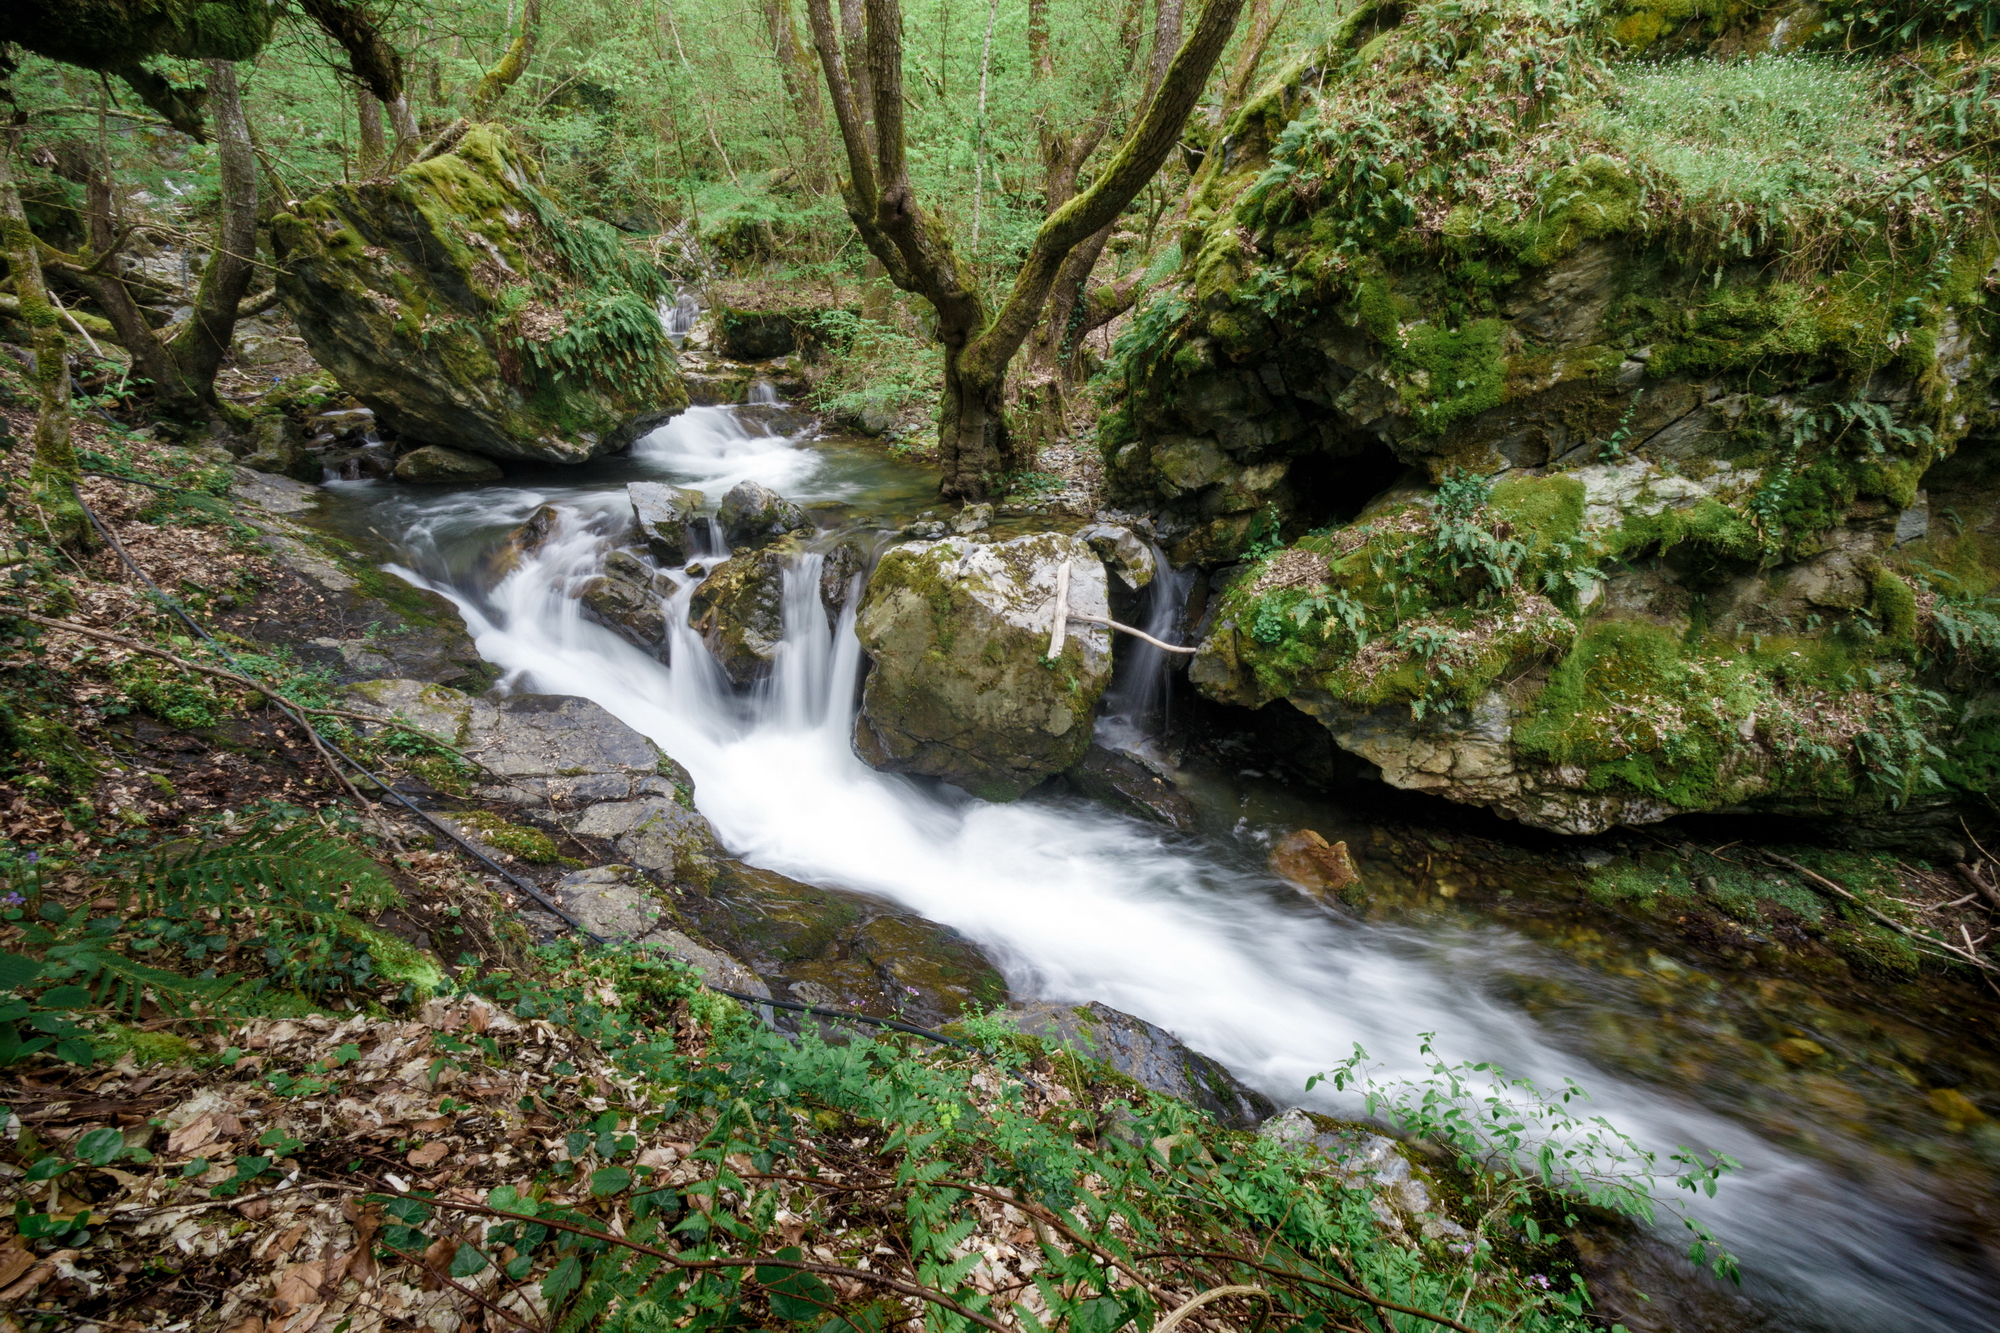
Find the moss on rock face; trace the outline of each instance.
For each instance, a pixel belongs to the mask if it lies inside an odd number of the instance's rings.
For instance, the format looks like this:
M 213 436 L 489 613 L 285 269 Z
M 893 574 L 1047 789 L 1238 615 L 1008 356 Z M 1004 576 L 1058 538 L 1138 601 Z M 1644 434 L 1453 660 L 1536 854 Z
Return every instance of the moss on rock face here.
M 1419 4 L 1339 33 L 1230 128 L 1188 223 L 1180 281 L 1139 311 L 1119 353 L 1123 392 L 1102 434 L 1113 495 L 1151 512 L 1177 563 L 1249 563 L 1221 595 L 1190 678 L 1212 697 L 1253 707 L 1281 697 L 1315 716 L 1392 781 L 1573 833 L 1695 810 L 1753 809 L 1901 821 L 1985 771 L 1969 712 L 2000 661 L 1999 539 L 1926 521 L 1948 474 L 1958 515 L 1993 510 L 2000 479 L 1963 460 L 1991 454 L 2000 420 L 1986 286 L 2000 259 L 1993 206 L 1954 176 L 1924 202 L 1886 187 L 1992 150 L 1955 121 L 1950 101 L 2000 72 L 2000 55 L 1922 39 L 1874 56 L 1770 55 L 1839 36 L 1799 7 L 1666 7 L 1631 3 L 1560 6 Z M 1685 46 L 1699 35 L 1715 52 L 1666 65 L 1629 61 L 1632 48 Z M 1528 87 L 1519 76 L 1529 52 L 1546 55 Z M 1937 757 L 1964 754 L 1949 779 Z
M 1069 563 L 1068 605 L 1073 616 L 1108 618 L 1105 569 L 1086 541 L 1060 534 L 1042 533 L 991 544 L 968 539 L 905 543 L 885 553 L 869 582 L 855 629 L 872 663 L 857 724 L 856 746 L 877 767 L 941 778 L 987 799 L 1008 800 L 1079 762 L 1089 747 L 1095 710 L 1112 674 L 1109 635 L 1101 626 L 1072 622 L 1060 655 L 1047 657 L 1059 568 Z
M 316 359 L 402 437 L 499 458 L 573 463 L 620 449 L 688 404 L 674 355 L 654 310 L 669 283 L 648 264 L 627 253 L 604 224 L 564 216 L 539 190 L 532 166 L 495 126 L 469 130 L 453 151 L 411 167 L 394 177 L 340 186 L 296 204 L 273 219 L 273 240 L 285 264 L 279 290 Z

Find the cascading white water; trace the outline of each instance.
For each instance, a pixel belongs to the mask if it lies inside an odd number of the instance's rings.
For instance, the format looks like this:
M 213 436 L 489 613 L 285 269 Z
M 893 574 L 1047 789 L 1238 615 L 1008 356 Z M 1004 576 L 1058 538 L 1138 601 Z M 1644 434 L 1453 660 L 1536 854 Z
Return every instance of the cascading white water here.
M 1595 1070 L 1517 1008 L 1495 998 L 1494 979 L 1509 971 L 1567 972 L 1572 963 L 1499 928 L 1444 934 L 1338 920 L 1274 884 L 1240 849 L 1172 834 L 1089 807 L 960 798 L 866 767 L 849 743 L 861 653 L 852 631 L 857 587 L 830 631 L 819 598 L 820 558 L 808 555 L 786 576 L 783 653 L 768 686 L 752 701 L 736 699 L 685 618 L 692 580 L 669 600 L 668 667 L 581 617 L 566 587 L 595 569 L 605 537 L 582 512 L 488 594 L 431 582 L 460 605 L 483 653 L 519 688 L 589 697 L 657 741 L 695 775 L 698 805 L 735 855 L 798 880 L 881 895 L 956 929 L 982 945 L 1017 994 L 1106 1003 L 1167 1027 L 1279 1101 L 1352 1114 L 1356 1105 L 1305 1081 L 1363 1044 L 1392 1077 L 1418 1075 L 1417 1034 L 1432 1030 L 1446 1059 L 1492 1059 L 1549 1087 L 1573 1075 L 1595 1095 L 1594 1109 L 1649 1146 L 1695 1145 L 1735 1156 L 1745 1165 L 1700 1212 L 1745 1262 L 1747 1285 L 1765 1303 L 1788 1311 L 1773 1326 L 1888 1331 L 1994 1328 L 1992 1286 L 1904 1238 L 1935 1230 L 1919 1185 L 1891 1161 L 1855 1144 L 1848 1157 L 1865 1190 L 1672 1093 Z M 647 446 L 689 478 L 753 477 L 779 487 L 801 464 L 790 446 L 709 429 L 691 441 Z

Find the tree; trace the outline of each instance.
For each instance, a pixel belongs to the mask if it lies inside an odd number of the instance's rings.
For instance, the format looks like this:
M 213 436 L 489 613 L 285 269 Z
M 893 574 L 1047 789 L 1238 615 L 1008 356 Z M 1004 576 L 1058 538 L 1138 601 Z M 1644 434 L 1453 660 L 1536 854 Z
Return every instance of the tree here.
M 915 198 L 905 146 L 901 17 L 898 0 L 865 0 L 866 52 L 842 51 L 828 0 L 808 0 L 809 22 L 847 159 L 846 208 L 865 245 L 899 288 L 922 296 L 934 309 L 945 368 L 938 418 L 944 497 L 973 500 L 998 493 L 1022 461 L 1007 427 L 1005 393 L 1009 364 L 1038 320 L 1065 261 L 1080 244 L 1118 217 L 1165 162 L 1233 30 L 1244 0 L 1207 0 L 1194 28 L 1169 61 L 1162 79 L 1115 155 L 1097 173 L 1092 183 L 1046 216 L 999 310 L 992 311 L 943 224 Z M 863 119 L 857 86 L 872 88 L 873 127 Z
M 43 281 L 37 241 L 29 227 L 14 176 L 13 161 L 20 145 L 19 129 L 7 134 L 0 148 L 0 244 L 15 284 L 20 317 L 31 331 L 38 402 L 33 444 L 30 485 L 53 540 L 64 541 L 81 534 L 84 518 L 67 488 L 77 475 L 71 432 L 71 382 L 67 358 L 68 350 L 59 315 Z
M 125 234 L 118 225 L 107 161 L 95 164 L 85 198 L 90 240 L 83 254 L 62 262 L 66 274 L 86 290 L 109 320 L 139 374 L 150 380 L 161 409 L 184 420 L 220 421 L 223 415 L 214 393 L 214 380 L 232 341 L 235 322 L 249 312 L 241 308 L 255 265 L 257 210 L 256 162 L 233 62 L 216 59 L 207 62 L 221 189 L 221 209 L 216 238 L 198 284 L 191 314 L 168 339 L 155 333 L 116 270 L 115 258 Z
M 355 0 L 300 0 L 303 12 L 346 52 L 350 67 L 362 95 L 357 99 L 362 120 L 364 155 L 381 146 L 380 115 L 386 109 L 396 140 L 394 156 L 382 165 L 394 167 L 407 164 L 420 149 L 418 126 L 406 96 L 402 56 L 382 35 L 379 24 L 366 5 Z

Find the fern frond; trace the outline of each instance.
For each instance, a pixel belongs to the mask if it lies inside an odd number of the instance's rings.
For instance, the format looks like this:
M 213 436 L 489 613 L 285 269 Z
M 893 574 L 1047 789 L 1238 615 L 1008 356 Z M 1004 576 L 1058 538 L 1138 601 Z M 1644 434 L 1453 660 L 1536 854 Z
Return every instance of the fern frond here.
M 310 824 L 278 832 L 254 833 L 229 844 L 200 848 L 160 863 L 157 883 L 212 904 L 257 903 L 319 914 L 342 910 L 378 911 L 400 900 L 395 887 L 377 864 Z

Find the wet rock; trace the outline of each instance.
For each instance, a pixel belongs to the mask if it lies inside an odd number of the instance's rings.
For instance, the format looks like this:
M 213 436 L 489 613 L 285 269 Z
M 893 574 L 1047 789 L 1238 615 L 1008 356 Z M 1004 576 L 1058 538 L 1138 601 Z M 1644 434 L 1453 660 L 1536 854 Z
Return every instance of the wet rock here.
M 455 607 L 441 596 L 382 575 L 379 565 L 391 555 L 386 549 L 357 547 L 345 538 L 305 525 L 294 516 L 309 516 L 322 494 L 320 488 L 241 469 L 231 491 L 238 518 L 259 532 L 265 553 L 288 572 L 274 604 L 262 598 L 220 622 L 223 628 L 257 642 L 285 647 L 303 665 L 327 667 L 340 682 L 382 677 L 411 677 L 477 690 L 488 686 L 498 673 L 482 659 Z
M 539 552 L 559 528 L 561 513 L 554 505 L 541 505 L 523 523 L 510 531 L 493 550 L 484 557 L 485 577 L 488 584 L 496 583 L 519 568 L 525 558 Z
M 393 447 L 381 442 L 353 447 L 328 449 L 320 458 L 326 476 L 342 480 L 387 480 L 393 477 L 397 459 Z
M 243 466 L 259 472 L 282 476 L 304 483 L 318 483 L 323 472 L 321 461 L 306 449 L 302 430 L 288 416 L 271 416 L 257 418 L 249 429 L 247 443 L 249 447 L 240 460 Z
M 648 881 L 635 867 L 613 864 L 573 872 L 553 886 L 552 897 L 591 932 L 607 940 L 634 944 L 668 953 L 698 971 L 705 984 L 720 989 L 770 998 L 770 987 L 736 957 L 699 943 L 670 924 L 671 919 Z
M 707 577 L 690 599 L 689 625 L 700 634 L 725 675 L 738 687 L 748 687 L 763 676 L 775 660 L 783 633 L 783 597 L 785 570 L 804 549 L 798 537 L 788 537 L 774 544 L 732 556 Z
M 613 843 L 619 855 L 632 865 L 668 880 L 705 883 L 712 877 L 719 846 L 708 820 L 673 797 L 654 796 L 634 801 L 603 802 L 590 806 L 571 828 L 577 835 L 604 839 Z
M 1077 534 L 1078 538 L 1088 543 L 1110 570 L 1117 575 L 1129 590 L 1135 591 L 1150 584 L 1156 573 L 1156 561 L 1151 546 L 1133 530 L 1124 526 L 1099 523 L 1083 529 Z
M 959 536 L 968 536 L 985 530 L 990 526 L 994 510 L 990 503 L 967 504 L 951 521 L 950 530 Z
M 968 1013 L 1006 1002 L 1005 981 L 972 943 L 945 927 L 887 907 L 878 900 L 809 885 L 725 859 L 704 894 L 683 896 L 679 904 L 700 933 L 748 962 L 759 974 L 785 983 L 798 1001 L 892 1018 L 936 1027 Z
M 322 496 L 318 487 L 277 474 L 270 474 L 243 467 L 231 487 L 231 495 L 273 514 L 293 514 L 316 509 Z
M 1021 1033 L 1069 1047 L 1081 1055 L 1104 1064 L 1147 1088 L 1189 1102 L 1229 1128 L 1249 1129 L 1273 1114 L 1276 1108 L 1268 1098 L 1241 1083 L 1221 1063 L 1189 1048 L 1167 1031 L 1144 1020 L 1096 1002 L 1076 1006 L 1036 1000 L 1011 1006 L 1004 1015 Z
M 491 459 L 443 446 L 432 445 L 419 448 L 399 458 L 393 473 L 397 480 L 415 484 L 455 484 L 491 482 L 501 480 L 505 473 Z
M 1426 1239 L 1455 1239 L 1467 1234 L 1463 1228 L 1440 1213 L 1430 1189 L 1396 1141 L 1358 1126 L 1345 1124 L 1293 1107 L 1260 1125 L 1258 1135 L 1297 1149 L 1347 1187 L 1371 1191 L 1372 1205 L 1378 1219 L 1394 1231 L 1416 1231 Z
M 275 216 L 272 242 L 283 262 L 277 286 L 313 357 L 404 440 L 452 447 L 486 457 L 572 463 L 619 450 L 687 405 L 672 348 L 634 282 L 615 293 L 568 272 L 549 229 L 601 226 L 551 212 L 535 166 L 497 126 L 481 125 L 467 132 L 452 151 L 384 177 L 330 188 Z M 653 344 L 596 356 L 595 372 L 557 377 L 545 354 L 582 310 L 619 317 Z
M 616 631 L 638 646 L 654 652 L 663 644 L 667 630 L 663 598 L 673 590 L 672 580 L 627 550 L 612 551 L 606 559 L 604 573 L 586 582 L 579 593 L 587 615 L 596 622 Z
M 676 787 L 661 773 L 672 766 L 652 742 L 592 701 L 578 697 L 543 695 L 476 696 L 416 679 L 401 678 L 358 682 L 348 688 L 359 710 L 400 717 L 458 749 L 485 771 L 490 782 L 475 791 L 481 798 L 519 805 L 579 805 L 652 796 L 674 797 Z
M 640 532 L 649 549 L 662 566 L 673 567 L 683 566 L 698 547 L 696 525 L 703 522 L 697 514 L 704 498 L 700 491 L 651 482 L 628 483 L 627 491 Z
M 1360 873 L 1344 841 L 1330 843 L 1316 831 L 1305 829 L 1292 832 L 1281 839 L 1270 855 L 1269 864 L 1274 873 L 1306 891 L 1310 896 L 1326 901 L 1336 900 L 1342 891 L 1360 883 Z
M 1108 615 L 1104 567 L 1085 543 L 1058 533 L 1038 533 L 997 544 L 958 539 L 903 544 L 885 553 L 870 581 L 856 630 L 872 664 L 856 729 L 856 749 L 875 767 L 941 778 L 987 799 L 1008 800 L 1082 760 L 1091 743 L 1092 718 L 1112 670 L 1108 633 L 1102 627 L 1072 622 L 1059 659 L 1047 661 L 1058 568 L 1070 563 L 1068 594 L 1071 613 L 1102 618 Z
M 1076 793 L 1125 813 L 1184 831 L 1194 828 L 1195 818 L 1193 807 L 1165 776 L 1137 758 L 1092 744 L 1081 762 L 1064 773 L 1064 782 Z
M 760 546 L 791 532 L 812 527 L 811 522 L 800 506 L 754 481 L 743 481 L 726 494 L 719 508 L 717 521 L 732 547 Z

